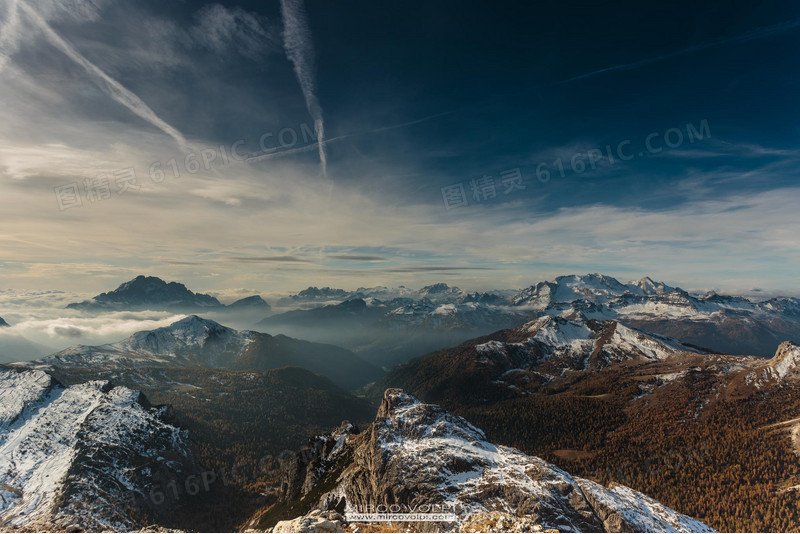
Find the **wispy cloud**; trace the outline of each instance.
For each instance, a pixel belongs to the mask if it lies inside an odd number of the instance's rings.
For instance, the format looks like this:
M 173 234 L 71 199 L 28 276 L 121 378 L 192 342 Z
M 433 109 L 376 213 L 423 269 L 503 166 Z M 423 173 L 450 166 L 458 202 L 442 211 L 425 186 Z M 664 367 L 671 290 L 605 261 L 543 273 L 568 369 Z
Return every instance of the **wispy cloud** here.
M 447 111 L 419 118 L 411 121 L 379 127 L 357 132 L 349 133 L 322 140 L 317 142 L 325 146 L 329 144 L 368 134 L 379 133 L 412 126 L 455 113 L 452 111 Z M 314 150 L 317 146 L 313 145 L 301 146 L 303 147 L 292 148 L 276 151 L 271 151 L 267 153 L 254 153 L 246 157 L 244 162 L 251 163 L 282 157 Z
M 366 262 L 375 262 L 386 261 L 387 258 L 379 256 L 363 255 L 328 255 L 327 258 L 337 260 L 351 261 Z
M 215 52 L 221 53 L 233 48 L 246 57 L 253 59 L 257 59 L 269 52 L 276 43 L 276 38 L 271 29 L 267 20 L 262 17 L 244 10 L 238 7 L 227 8 L 219 4 L 213 4 L 202 7 L 196 15 L 197 25 L 191 29 L 191 34 L 196 43 Z
M 316 93 L 315 73 L 313 44 L 302 0 L 281 0 L 281 8 L 284 24 L 283 39 L 287 57 L 292 62 L 310 114 L 314 121 L 317 135 L 317 143 L 323 177 L 327 179 L 327 155 L 324 141 L 325 135 L 323 115 Z
M 2 71 L 11 56 L 16 50 L 20 38 L 19 33 L 19 13 L 17 0 L 8 0 L 6 8 L 5 20 L 0 28 L 0 71 Z
M 272 262 L 291 263 L 307 263 L 310 261 L 294 256 L 267 256 L 251 257 L 233 256 L 228 258 L 230 261 L 248 263 Z
M 477 271 L 490 271 L 497 270 L 497 268 L 491 267 L 480 267 L 460 265 L 446 266 L 440 265 L 430 266 L 421 265 L 417 266 L 408 266 L 393 268 L 380 269 L 380 272 L 391 273 L 418 273 L 441 272 Z
M 40 29 L 49 42 L 86 71 L 95 83 L 110 97 L 143 119 L 173 138 L 180 148 L 186 152 L 191 150 L 186 140 L 180 132 L 162 119 L 146 104 L 136 95 L 106 73 L 86 58 L 56 32 L 52 28 L 43 17 L 32 8 L 23 2 L 19 2 L 19 7 L 39 30 Z
M 769 37 L 785 33 L 800 27 L 800 18 L 790 21 L 758 29 L 736 36 L 702 43 L 664 54 L 632 62 L 614 65 L 575 76 L 556 82 L 555 85 L 568 83 L 610 72 L 635 69 L 666 60 L 694 53 L 701 50 L 712 48 Z

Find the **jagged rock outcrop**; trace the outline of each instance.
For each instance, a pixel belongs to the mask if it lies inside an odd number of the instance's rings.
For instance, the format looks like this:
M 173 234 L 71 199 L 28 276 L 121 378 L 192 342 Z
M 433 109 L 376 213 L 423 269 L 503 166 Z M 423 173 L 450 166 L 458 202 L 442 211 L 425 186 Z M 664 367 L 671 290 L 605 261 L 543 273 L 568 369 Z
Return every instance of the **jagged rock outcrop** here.
M 779 346 L 774 357 L 768 362 L 768 366 L 780 380 L 790 377 L 800 377 L 800 347 L 790 341 L 786 341 Z
M 330 436 L 317 438 L 288 471 L 284 505 L 290 508 L 300 502 L 306 508 L 302 514 L 317 510 L 349 514 L 386 510 L 396 513 L 411 513 L 435 510 L 454 514 L 454 521 L 416 524 L 415 528 L 452 531 L 468 529 L 485 531 L 500 530 L 617 532 L 626 531 L 645 531 L 712 532 L 705 524 L 680 514 L 625 486 L 610 488 L 573 476 L 551 464 L 514 449 L 489 443 L 483 432 L 462 418 L 454 416 L 437 406 L 423 403 L 397 388 L 385 391 L 375 422 L 359 435 L 346 426 Z
M 141 527 L 144 521 L 155 523 L 175 511 L 176 502 L 183 498 L 182 481 L 201 472 L 189 447 L 187 433 L 167 422 L 166 409 L 151 406 L 141 393 L 103 381 L 94 381 L 66 388 L 41 370 L 0 369 L 0 526 L 14 530 L 126 531 Z M 170 481 L 176 481 L 174 494 L 165 490 Z
M 773 357 L 765 361 L 761 362 L 746 374 L 744 378 L 744 384 L 759 389 L 790 383 L 798 383 L 800 379 L 800 347 L 789 340 L 780 344 Z

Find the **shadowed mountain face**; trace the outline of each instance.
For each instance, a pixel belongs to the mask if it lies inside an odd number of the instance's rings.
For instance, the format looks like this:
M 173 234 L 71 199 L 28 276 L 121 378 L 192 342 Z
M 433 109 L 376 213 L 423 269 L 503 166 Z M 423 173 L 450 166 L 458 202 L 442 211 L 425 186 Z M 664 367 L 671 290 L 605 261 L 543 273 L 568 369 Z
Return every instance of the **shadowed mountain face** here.
M 52 349 L 31 341 L 17 332 L 9 325 L 0 318 L 0 364 L 37 358 L 52 352 Z
M 308 342 L 280 335 L 276 336 L 250 331 L 237 331 L 210 320 L 193 315 L 162 328 L 138 332 L 120 342 L 97 346 L 78 345 L 39 360 L 20 365 L 36 368 L 85 369 L 95 371 L 119 371 L 130 368 L 204 368 L 263 371 L 286 366 L 298 366 L 326 376 L 345 389 L 351 389 L 368 383 L 382 374 L 380 370 L 367 363 L 351 352 L 336 346 Z
M 221 303 L 215 298 L 209 295 L 191 292 L 184 284 L 176 282 L 165 282 L 159 278 L 140 275 L 130 281 L 123 283 L 115 290 L 100 294 L 87 301 L 67 305 L 68 308 L 90 311 L 152 309 L 187 310 L 194 310 L 223 307 Z
M 665 337 L 633 330 L 615 321 L 580 321 L 544 316 L 516 329 L 504 330 L 398 366 L 369 389 L 376 400 L 386 387 L 401 387 L 425 400 L 436 403 L 484 428 L 489 439 L 542 457 L 573 473 L 607 483 L 623 483 L 722 531 L 790 531 L 800 520 L 800 512 L 795 505 L 800 485 L 800 347 L 790 342 L 782 343 L 771 359 L 715 353 Z
M 122 284 L 115 290 L 100 294 L 87 301 L 68 304 L 67 308 L 91 312 L 149 310 L 162 310 L 189 313 L 206 311 L 225 312 L 238 312 L 265 313 L 270 311 L 271 307 L 262 297 L 255 295 L 240 299 L 227 306 L 219 302 L 215 297 L 201 293 L 194 293 L 181 283 L 175 282 L 167 282 L 157 277 L 139 275 L 134 279 Z
M 429 351 L 523 322 L 523 315 L 503 307 L 489 305 L 471 300 L 467 301 L 460 291 L 439 288 L 439 291 L 426 290 L 425 294 L 438 296 L 439 301 L 430 300 L 427 296 L 417 300 L 405 297 L 396 297 L 389 300 L 381 300 L 373 297 L 353 299 L 305 310 L 295 310 L 271 316 L 258 323 L 255 328 L 273 332 L 279 332 L 316 341 L 326 340 L 348 348 L 378 366 L 389 367 Z
M 261 297 L 257 295 L 253 296 L 247 297 L 238 300 L 227 306 L 227 310 L 235 311 L 240 310 L 244 311 L 249 310 L 255 311 L 268 312 L 272 307 Z
M 645 532 L 660 531 L 683 532 L 712 532 L 707 525 L 676 512 L 642 494 L 622 486 L 611 488 L 573 476 L 551 464 L 511 448 L 491 443 L 483 432 L 462 418 L 454 416 L 437 406 L 423 403 L 400 390 L 390 389 L 385 392 L 375 420 L 364 432 L 358 433 L 352 425 L 344 425 L 334 433 L 316 438 L 309 449 L 301 452 L 285 472 L 280 505 L 253 520 L 248 526 L 259 528 L 269 527 L 279 519 L 311 513 L 308 517 L 278 523 L 275 532 L 296 532 L 303 524 L 328 522 L 341 529 L 347 520 L 339 514 L 363 513 L 392 505 L 405 513 L 431 507 L 443 508 L 454 515 L 454 521 L 419 523 L 412 526 L 428 531 L 474 531 Z M 394 530 L 410 526 L 401 523 Z

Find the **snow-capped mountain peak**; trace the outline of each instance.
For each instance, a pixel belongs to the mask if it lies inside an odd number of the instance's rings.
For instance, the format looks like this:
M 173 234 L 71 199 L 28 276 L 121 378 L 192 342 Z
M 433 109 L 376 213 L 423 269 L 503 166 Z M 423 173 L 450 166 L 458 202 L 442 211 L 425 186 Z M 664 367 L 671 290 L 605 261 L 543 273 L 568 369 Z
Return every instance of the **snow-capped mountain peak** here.
M 226 344 L 237 335 L 236 331 L 211 320 L 194 315 L 190 315 L 183 319 L 164 327 L 148 331 L 137 332 L 120 344 L 131 350 L 150 352 L 156 354 L 170 353 L 182 349 L 194 347 L 201 348 L 212 340 Z
M 491 341 L 485 341 L 459 352 L 459 357 L 472 360 L 483 369 L 482 374 L 493 378 L 492 384 L 498 387 L 505 387 L 517 394 L 523 394 L 530 384 L 546 384 L 567 372 L 601 369 L 621 362 L 636 361 L 643 363 L 661 361 L 691 353 L 704 353 L 699 349 L 683 344 L 669 337 L 649 334 L 627 327 L 615 321 L 580 321 L 545 315 L 527 323 L 521 327 L 498 332 Z M 517 383 L 516 377 L 508 374 L 526 375 L 537 379 L 531 382 Z
M 570 303 L 583 300 L 596 305 L 605 305 L 623 296 L 634 296 L 639 297 L 661 295 L 675 291 L 676 289 L 646 277 L 640 280 L 624 284 L 613 277 L 595 273 L 584 275 L 572 275 L 560 276 L 551 281 L 542 282 L 523 290 L 512 297 L 512 304 L 519 306 L 529 306 L 540 311 L 554 305 Z
M 165 327 L 137 332 L 123 341 L 97 346 L 77 345 L 33 362 L 17 365 L 36 368 L 49 369 L 53 367 L 84 368 L 94 367 L 104 369 L 151 366 L 177 366 L 190 367 L 199 365 L 224 366 L 230 360 L 235 359 L 258 334 L 250 331 L 237 331 L 210 320 L 192 314 Z
M 450 302 L 456 299 L 462 298 L 466 293 L 457 287 L 452 287 L 445 283 L 436 283 L 422 288 L 418 293 L 418 298 L 427 299 L 437 302 L 445 301 Z
M 676 290 L 676 288 L 671 287 L 663 283 L 654 281 L 649 277 L 647 276 L 639 280 L 631 282 L 628 285 L 639 290 L 642 293 L 646 295 L 660 295 L 672 292 Z
M 163 410 L 151 407 L 139 392 L 98 380 L 65 388 L 40 370 L 0 369 L 0 524 L 13 530 L 63 530 L 71 524 L 88 531 L 129 530 L 139 523 L 132 516 L 138 498 L 143 504 L 152 484 L 151 474 L 157 467 L 181 478 L 192 473 L 196 464 L 190 452 L 185 433 L 163 421 Z M 140 520 L 144 510 L 136 510 Z
M 307 453 L 298 455 L 288 472 L 286 500 L 296 501 L 306 496 L 323 480 L 336 481 L 333 489 L 305 505 L 324 510 L 343 509 L 347 513 L 356 513 L 391 505 L 406 511 L 421 506 L 445 507 L 457 520 L 428 526 L 431 531 L 484 531 L 503 525 L 517 531 L 596 532 L 641 532 L 658 531 L 681 532 L 714 532 L 707 525 L 683 515 L 627 487 L 610 488 L 576 477 L 541 459 L 488 441 L 484 433 L 461 417 L 453 416 L 438 406 L 424 403 L 399 389 L 387 389 L 375 421 L 368 430 L 342 439 L 340 435 L 321 436 Z M 294 524 L 288 522 L 275 528 L 279 533 Z M 324 453 L 335 448 L 336 455 Z
M 612 277 L 594 273 L 596 274 L 559 276 L 552 281 L 541 282 L 523 290 L 510 298 L 513 305 L 529 307 L 538 311 L 542 311 L 558 303 L 568 303 L 580 300 L 595 304 L 603 304 L 614 298 L 630 293 L 632 289 Z

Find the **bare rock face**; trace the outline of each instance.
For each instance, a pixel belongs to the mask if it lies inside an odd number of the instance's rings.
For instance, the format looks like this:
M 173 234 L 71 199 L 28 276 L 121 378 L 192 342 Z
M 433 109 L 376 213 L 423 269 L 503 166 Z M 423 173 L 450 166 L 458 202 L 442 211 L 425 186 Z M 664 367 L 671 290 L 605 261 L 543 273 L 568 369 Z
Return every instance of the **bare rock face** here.
M 797 345 L 790 341 L 785 341 L 779 345 L 773 357 L 765 362 L 761 362 L 750 371 L 745 377 L 745 383 L 759 389 L 766 387 L 784 384 L 788 382 L 796 382 L 800 381 L 800 346 Z
M 796 378 L 800 377 L 800 348 L 790 341 L 786 341 L 779 346 L 774 357 L 768 363 L 773 375 L 777 375 L 779 380 L 790 378 Z
M 331 436 L 318 438 L 307 451 L 304 462 L 297 462 L 287 470 L 287 499 L 301 499 L 313 509 L 343 512 L 345 516 L 356 513 L 412 513 L 443 512 L 451 515 L 447 521 L 416 522 L 413 528 L 431 531 L 516 531 L 599 532 L 644 531 L 712 532 L 708 526 L 682 515 L 639 493 L 621 486 L 611 489 L 573 476 L 551 464 L 511 448 L 490 443 L 483 432 L 462 418 L 454 416 L 437 406 L 423 403 L 399 389 L 388 389 L 385 394 L 374 424 L 360 434 L 339 430 Z
M 307 447 L 300 451 L 286 463 L 281 479 L 280 490 L 284 502 L 303 500 L 318 484 L 322 476 L 330 470 L 331 459 L 339 452 L 348 436 L 355 434 L 359 429 L 345 420 L 337 430 L 328 435 L 318 436 L 312 439 Z

